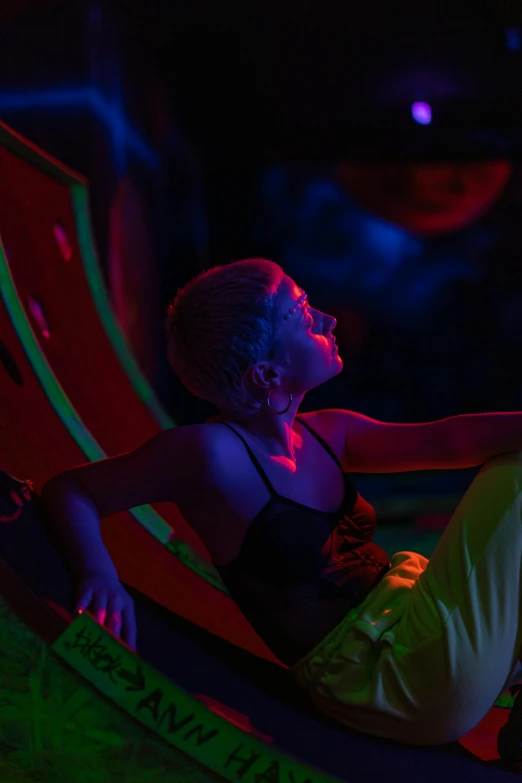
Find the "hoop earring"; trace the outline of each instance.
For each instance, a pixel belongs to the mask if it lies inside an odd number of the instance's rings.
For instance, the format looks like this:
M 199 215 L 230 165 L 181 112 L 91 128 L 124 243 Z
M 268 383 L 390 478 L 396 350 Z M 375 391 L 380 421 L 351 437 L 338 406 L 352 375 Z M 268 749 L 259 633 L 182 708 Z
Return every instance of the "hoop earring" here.
M 284 410 L 278 411 L 273 408 L 270 403 L 270 395 L 274 390 L 274 388 L 271 388 L 267 395 L 266 401 L 269 409 L 273 412 L 279 415 L 286 413 L 289 409 L 293 398 L 291 392 L 288 392 L 289 396 L 289 400 L 287 405 Z

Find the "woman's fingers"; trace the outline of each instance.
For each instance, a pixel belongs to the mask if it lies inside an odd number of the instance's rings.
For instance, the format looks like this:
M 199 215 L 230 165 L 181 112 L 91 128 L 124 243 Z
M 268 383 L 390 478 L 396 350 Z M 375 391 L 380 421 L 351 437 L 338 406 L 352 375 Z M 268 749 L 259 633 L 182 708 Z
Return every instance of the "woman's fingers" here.
M 108 597 L 107 591 L 103 590 L 95 591 L 88 608 L 91 613 L 99 624 L 103 626 L 106 622 Z
M 93 592 L 93 588 L 89 588 L 80 595 L 74 607 L 74 613 L 79 613 L 85 611 L 89 607 Z
M 126 596 L 126 600 L 122 600 L 122 596 L 113 596 L 109 602 L 107 607 L 106 624 L 109 629 L 134 649 L 136 648 L 136 624 L 133 601 L 130 597 Z
M 105 587 L 95 586 L 84 589 L 76 602 L 74 609 L 76 613 L 87 610 L 91 613 L 99 624 L 106 627 L 116 636 L 126 642 L 131 648 L 136 649 L 136 640 L 137 632 L 133 600 L 120 585 L 117 590 Z
M 122 638 L 130 647 L 136 650 L 137 636 L 137 629 L 134 608 L 132 600 L 129 605 L 124 608 L 123 613 Z
M 107 611 L 106 620 L 106 624 L 110 631 L 119 637 L 121 636 L 122 620 L 122 612 L 110 607 Z

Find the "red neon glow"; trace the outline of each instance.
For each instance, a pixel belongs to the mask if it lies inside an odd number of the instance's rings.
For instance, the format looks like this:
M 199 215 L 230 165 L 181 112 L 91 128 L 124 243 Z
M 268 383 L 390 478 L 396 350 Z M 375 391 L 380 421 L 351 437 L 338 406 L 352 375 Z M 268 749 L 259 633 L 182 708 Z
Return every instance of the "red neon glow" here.
M 194 694 L 194 697 L 206 705 L 212 711 L 225 719 L 233 725 L 261 739 L 266 742 L 274 743 L 274 738 L 263 734 L 258 731 L 252 726 L 250 718 L 228 706 L 221 703 L 213 698 L 200 694 Z
M 338 167 L 339 180 L 360 204 L 381 217 L 414 233 L 427 236 L 450 233 L 474 222 L 492 207 L 504 189 L 512 171 L 512 164 L 506 160 L 485 161 L 444 163 L 431 162 L 379 163 L 341 163 Z

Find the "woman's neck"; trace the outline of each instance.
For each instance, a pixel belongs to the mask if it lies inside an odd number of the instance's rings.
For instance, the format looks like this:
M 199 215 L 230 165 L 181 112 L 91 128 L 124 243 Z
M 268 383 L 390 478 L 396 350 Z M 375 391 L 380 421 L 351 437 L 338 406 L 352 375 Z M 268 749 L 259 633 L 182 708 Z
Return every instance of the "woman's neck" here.
M 295 450 L 300 444 L 301 440 L 300 435 L 294 430 L 294 424 L 298 409 L 299 401 L 294 402 L 286 413 L 279 415 L 266 408 L 250 417 L 243 419 L 224 415 L 219 419 L 238 425 L 253 438 L 266 453 L 272 457 L 288 459 L 294 461 L 296 457 Z

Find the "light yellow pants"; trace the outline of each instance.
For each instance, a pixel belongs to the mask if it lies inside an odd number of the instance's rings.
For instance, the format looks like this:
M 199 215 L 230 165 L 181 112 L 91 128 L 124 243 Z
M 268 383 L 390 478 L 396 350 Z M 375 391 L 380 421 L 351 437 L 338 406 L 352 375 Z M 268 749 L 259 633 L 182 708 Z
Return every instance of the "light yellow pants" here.
M 497 457 L 484 465 L 459 504 L 430 559 L 411 552 L 395 553 L 391 568 L 374 590 L 313 650 L 290 671 L 322 711 L 350 727 L 377 736 L 418 745 L 431 745 L 454 741 L 472 729 L 486 714 L 508 681 L 522 650 L 521 574 L 522 562 L 522 452 Z

